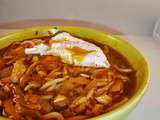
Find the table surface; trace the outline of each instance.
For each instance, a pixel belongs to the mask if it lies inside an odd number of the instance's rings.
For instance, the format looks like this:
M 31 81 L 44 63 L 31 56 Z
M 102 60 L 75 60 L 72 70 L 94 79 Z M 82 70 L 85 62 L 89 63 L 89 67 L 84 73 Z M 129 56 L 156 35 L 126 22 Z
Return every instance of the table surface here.
M 149 63 L 150 67 L 150 71 L 151 75 L 150 80 L 150 85 L 148 90 L 144 96 L 142 100 L 136 109 L 130 114 L 126 120 L 149 120 L 153 119 L 157 120 L 160 119 L 160 78 L 159 74 L 160 70 L 160 63 L 159 65 L 160 59 L 160 53 L 159 55 L 160 49 L 160 41 L 153 40 L 153 38 L 152 37 L 142 36 L 124 35 L 119 35 L 119 37 L 121 37 L 128 41 L 132 44 L 138 49 L 139 49 L 146 58 Z M 0 29 L 0 34 L 3 35 L 9 32 L 16 31 L 12 29 Z

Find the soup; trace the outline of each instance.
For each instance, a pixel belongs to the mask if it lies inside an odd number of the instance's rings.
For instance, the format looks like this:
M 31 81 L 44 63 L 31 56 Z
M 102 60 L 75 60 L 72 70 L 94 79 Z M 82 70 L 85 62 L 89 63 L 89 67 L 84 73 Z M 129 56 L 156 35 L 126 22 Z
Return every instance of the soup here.
M 108 46 L 82 38 L 84 40 L 95 45 L 102 50 L 104 54 L 107 58 L 109 66 L 102 67 L 100 63 L 96 63 L 100 66 L 89 66 L 87 60 L 86 64 L 78 62 L 75 66 L 75 62 L 71 63 L 67 61 L 69 60 L 63 61 L 62 58 L 64 56 L 58 54 L 52 55 L 38 54 L 37 52 L 26 54 L 26 49 L 33 51 L 34 46 L 42 44 L 50 46 L 52 42 L 49 40 L 56 35 L 52 35 L 46 37 L 38 38 L 34 38 L 29 40 L 25 40 L 21 42 L 16 42 L 7 47 L 0 50 L 0 112 L 1 116 L 15 120 L 74 120 L 82 120 L 103 114 L 112 110 L 123 104 L 129 100 L 132 96 L 135 90 L 136 82 L 135 72 L 130 65 L 126 59 L 119 53 L 113 49 Z M 71 49 L 66 49 L 72 52 L 72 56 L 73 55 L 77 54 L 82 56 L 75 58 L 79 60 L 84 60 L 84 55 L 88 55 L 90 53 L 95 51 L 93 50 L 88 50 L 81 49 L 76 46 Z M 65 39 L 59 39 L 59 41 L 54 41 L 54 43 L 61 42 Z M 43 49 L 41 47 L 40 51 Z

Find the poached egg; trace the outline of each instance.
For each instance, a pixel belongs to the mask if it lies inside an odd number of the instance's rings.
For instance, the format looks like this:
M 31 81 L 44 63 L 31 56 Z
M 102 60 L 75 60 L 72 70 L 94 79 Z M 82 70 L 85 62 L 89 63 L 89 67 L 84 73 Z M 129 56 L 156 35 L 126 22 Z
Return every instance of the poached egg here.
M 34 54 L 47 55 L 51 55 L 60 57 L 64 63 L 72 64 L 73 65 L 77 66 L 96 67 L 104 67 L 108 68 L 110 65 L 107 59 L 107 58 L 101 49 L 101 48 L 92 43 L 85 41 L 79 38 L 73 36 L 68 33 L 64 32 L 62 33 L 60 33 L 55 36 L 51 38 L 50 42 L 49 40 L 50 45 L 42 44 L 36 45 L 32 48 L 26 48 L 25 51 L 26 54 Z

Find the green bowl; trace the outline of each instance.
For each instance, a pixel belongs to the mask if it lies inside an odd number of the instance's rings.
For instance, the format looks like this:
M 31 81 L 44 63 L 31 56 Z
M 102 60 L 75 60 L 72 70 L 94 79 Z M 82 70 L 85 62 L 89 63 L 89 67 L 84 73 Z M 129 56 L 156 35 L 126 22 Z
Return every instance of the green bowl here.
M 137 105 L 141 99 L 145 92 L 149 82 L 149 69 L 148 65 L 146 61 L 140 52 L 130 44 L 122 39 L 112 35 L 105 33 L 100 32 L 92 29 L 79 27 L 67 26 L 56 26 L 56 27 L 60 29 L 68 32 L 76 36 L 80 37 L 94 40 L 104 44 L 106 44 L 111 47 L 125 56 L 132 66 L 137 72 L 136 71 L 137 84 L 136 89 L 134 94 L 129 100 L 129 101 L 115 109 L 107 113 L 88 119 L 91 120 L 123 120 Z M 16 41 L 20 41 L 31 38 L 37 37 L 41 37 L 49 35 L 49 30 L 55 28 L 55 26 L 43 26 L 41 27 L 35 27 L 22 30 L 12 33 L 0 38 L 0 49 L 5 47 Z M 0 120 L 6 120 L 6 118 L 0 117 Z

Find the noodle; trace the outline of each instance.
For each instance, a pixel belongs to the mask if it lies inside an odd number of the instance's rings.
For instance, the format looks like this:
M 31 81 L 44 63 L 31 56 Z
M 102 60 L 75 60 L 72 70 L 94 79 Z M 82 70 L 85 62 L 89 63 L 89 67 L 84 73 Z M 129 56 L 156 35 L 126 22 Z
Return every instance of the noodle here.
M 49 119 L 53 119 L 51 118 L 58 120 L 64 120 L 63 116 L 59 113 L 57 112 L 53 112 L 46 114 L 42 117 L 47 120 Z

